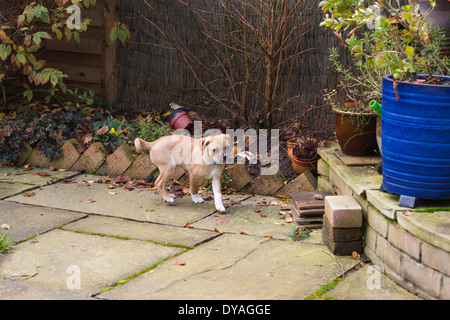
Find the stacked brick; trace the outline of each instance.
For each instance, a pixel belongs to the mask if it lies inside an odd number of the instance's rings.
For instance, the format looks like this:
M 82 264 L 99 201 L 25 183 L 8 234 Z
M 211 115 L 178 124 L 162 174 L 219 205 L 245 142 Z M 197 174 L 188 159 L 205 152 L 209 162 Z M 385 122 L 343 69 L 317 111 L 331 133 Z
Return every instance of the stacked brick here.
M 363 231 L 362 216 L 362 209 L 358 202 L 351 196 L 329 196 L 325 198 L 325 213 L 323 219 L 323 226 L 322 231 L 323 241 L 331 252 L 336 255 L 352 255 L 353 251 L 359 254 L 363 253 L 363 248 L 362 235 Z

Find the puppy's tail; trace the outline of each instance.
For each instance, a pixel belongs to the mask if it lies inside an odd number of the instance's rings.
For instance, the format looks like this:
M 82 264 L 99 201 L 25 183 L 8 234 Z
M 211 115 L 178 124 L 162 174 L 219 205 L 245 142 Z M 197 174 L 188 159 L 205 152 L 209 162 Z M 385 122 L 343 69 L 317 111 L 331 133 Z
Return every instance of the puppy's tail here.
M 137 152 L 140 153 L 145 149 L 150 151 L 153 145 L 153 143 L 142 140 L 144 139 L 136 138 L 134 142 L 136 149 Z

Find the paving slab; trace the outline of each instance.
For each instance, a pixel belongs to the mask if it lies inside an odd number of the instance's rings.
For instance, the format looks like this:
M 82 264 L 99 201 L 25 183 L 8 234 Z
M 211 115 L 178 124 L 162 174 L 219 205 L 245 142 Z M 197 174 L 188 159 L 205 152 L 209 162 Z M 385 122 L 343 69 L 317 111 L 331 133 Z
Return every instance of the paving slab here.
M 0 183 L 24 184 L 36 186 L 42 186 L 46 185 L 51 184 L 59 180 L 69 178 L 79 174 L 78 172 L 70 171 L 52 171 L 46 168 L 34 168 L 30 170 L 26 171 L 22 168 L 8 167 L 0 167 Z
M 185 262 L 184 266 L 177 265 L 170 260 L 150 271 L 141 275 L 126 283 L 100 295 L 99 298 L 112 299 L 175 299 L 186 300 L 203 299 L 224 300 L 235 299 L 239 300 L 268 299 L 284 299 L 305 297 L 315 291 L 321 286 L 336 278 L 341 272 L 341 268 L 332 257 L 321 251 L 327 249 L 322 245 L 303 244 L 238 234 L 226 234 L 181 255 L 176 258 Z M 339 262 L 347 269 L 356 264 L 355 260 L 347 257 L 338 257 Z
M 0 182 L 0 200 L 6 199 L 6 198 L 17 195 L 23 192 L 37 188 L 35 187 L 37 186 L 26 184 L 18 183 Z
M 0 279 L 0 300 L 93 300 L 93 298 L 86 297 L 73 293 L 63 291 L 59 290 L 49 289 L 41 286 L 23 282 L 19 281 L 14 281 L 6 279 Z
M 421 300 L 420 298 L 397 285 L 395 282 L 386 275 L 381 273 L 377 268 L 377 267 L 367 263 L 363 268 L 349 274 L 335 287 L 323 295 L 324 297 L 348 300 Z
M 44 287 L 50 289 L 79 294 L 86 297 L 94 295 L 103 289 L 148 267 L 164 258 L 168 257 L 180 252 L 181 248 L 163 246 L 145 241 L 131 240 L 125 240 L 60 230 L 53 230 L 30 241 L 14 246 L 12 251 L 0 256 L 0 277 L 15 280 L 19 280 Z M 79 282 L 79 288 L 73 284 Z M 79 275 L 78 279 L 72 278 Z
M 21 195 L 10 198 L 10 200 L 22 203 L 64 209 L 81 212 L 126 218 L 134 220 L 154 222 L 184 227 L 189 222 L 195 222 L 213 213 L 215 209 L 213 200 L 200 204 L 193 203 L 190 196 L 175 199 L 174 203 L 167 205 L 157 191 L 146 189 L 136 189 L 128 192 L 124 188 L 108 189 L 108 184 L 92 182 L 100 178 L 98 176 L 80 175 L 71 183 L 61 183 L 44 187 L 35 191 L 35 197 L 25 197 Z M 224 201 L 224 206 L 229 206 L 232 201 L 239 201 L 249 196 L 237 194 L 228 196 L 229 199 Z
M 246 233 L 244 234 L 266 237 L 272 237 L 280 239 L 287 239 L 290 232 L 294 226 L 289 223 L 285 223 L 283 219 L 284 215 L 280 214 L 281 210 L 281 206 L 277 205 L 270 205 L 271 201 L 280 202 L 277 198 L 265 196 L 256 196 L 243 201 L 238 205 L 231 206 L 225 214 L 216 213 L 193 224 L 192 227 L 197 228 L 211 230 L 218 230 L 227 233 Z M 258 204 L 265 202 L 269 206 L 258 206 Z
M 67 230 L 82 231 L 92 233 L 109 235 L 119 237 L 129 238 L 139 240 L 146 240 L 171 245 L 179 245 L 188 247 L 192 247 L 217 236 L 217 233 L 209 231 L 190 228 L 169 226 L 145 222 L 130 221 L 125 219 L 99 216 L 92 216 L 67 225 L 62 229 Z
M 56 209 L 41 207 L 37 207 L 8 201 L 0 202 L 0 225 L 6 224 L 10 226 L 9 230 L 0 229 L 0 233 L 6 234 L 12 241 L 17 242 L 48 231 L 72 221 L 82 218 L 87 215 L 79 213 Z

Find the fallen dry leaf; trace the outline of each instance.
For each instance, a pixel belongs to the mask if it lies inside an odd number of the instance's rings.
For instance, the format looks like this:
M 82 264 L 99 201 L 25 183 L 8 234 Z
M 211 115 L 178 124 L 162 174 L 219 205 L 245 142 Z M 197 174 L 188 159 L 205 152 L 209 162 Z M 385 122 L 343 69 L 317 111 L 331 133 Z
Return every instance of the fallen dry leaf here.
M 257 206 L 254 210 L 254 212 L 259 213 L 261 213 L 261 209 L 258 207 Z
M 40 176 L 50 176 L 50 174 L 45 172 L 37 172 L 36 174 Z
M 260 217 L 264 217 L 264 218 L 268 216 L 262 213 L 259 214 Z
M 51 166 L 49 168 L 50 171 L 57 171 L 59 170 L 55 167 Z
M 87 200 L 82 200 L 79 202 L 87 204 L 90 203 L 96 202 L 96 200 L 89 199 Z
M 0 227 L 5 230 L 9 230 L 10 228 L 11 227 L 7 224 L 2 224 Z
M 220 231 L 216 228 L 215 227 L 214 231 L 221 234 L 224 234 L 224 232 Z
M 173 265 L 183 266 L 186 265 L 186 262 L 178 259 L 176 258 L 174 258 L 172 262 Z
M 292 223 L 294 221 L 292 217 L 287 217 L 283 220 L 287 223 Z
M 95 135 L 100 135 L 105 134 L 109 131 L 109 127 L 107 126 L 103 126 L 103 127 L 99 129 L 96 132 L 95 130 Z
M 74 181 L 74 179 L 63 179 L 59 182 L 64 183 L 73 183 Z
M 35 192 L 31 192 L 23 194 L 26 196 L 24 197 L 32 197 L 36 195 Z
M 115 195 L 119 193 L 113 191 L 109 191 L 110 192 L 106 192 L 108 193 L 106 194 Z
M 186 223 L 185 228 L 190 228 L 191 224 L 191 222 L 187 222 L 189 223 Z

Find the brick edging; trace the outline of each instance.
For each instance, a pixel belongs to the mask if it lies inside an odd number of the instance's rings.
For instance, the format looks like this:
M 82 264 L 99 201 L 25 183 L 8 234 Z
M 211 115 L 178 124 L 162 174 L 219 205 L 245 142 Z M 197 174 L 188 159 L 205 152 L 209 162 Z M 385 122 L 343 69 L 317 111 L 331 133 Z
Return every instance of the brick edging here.
M 155 178 L 159 175 L 157 168 L 150 160 L 148 153 L 137 154 L 127 145 L 123 145 L 117 149 L 112 155 L 107 155 L 107 151 L 103 145 L 99 142 L 93 143 L 84 153 L 78 153 L 79 145 L 76 139 L 70 139 L 63 145 L 60 158 L 54 159 L 46 157 L 44 153 L 37 148 L 33 149 L 26 143 L 23 144 L 21 155 L 15 165 L 20 166 L 27 164 L 34 166 L 46 168 L 52 166 L 56 168 L 89 173 L 106 176 L 127 176 L 133 179 L 146 179 L 152 174 Z M 260 175 L 254 178 L 250 174 L 247 168 L 242 164 L 236 164 L 231 166 L 226 170 L 232 181 L 228 185 L 238 192 L 245 192 L 268 196 L 282 195 L 288 197 L 290 193 L 304 191 L 315 191 L 317 184 L 315 178 L 310 172 L 306 172 L 293 180 L 286 184 L 280 171 L 269 175 Z M 186 184 L 189 183 L 187 175 L 181 168 L 177 172 L 174 179 L 179 180 Z

